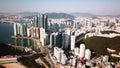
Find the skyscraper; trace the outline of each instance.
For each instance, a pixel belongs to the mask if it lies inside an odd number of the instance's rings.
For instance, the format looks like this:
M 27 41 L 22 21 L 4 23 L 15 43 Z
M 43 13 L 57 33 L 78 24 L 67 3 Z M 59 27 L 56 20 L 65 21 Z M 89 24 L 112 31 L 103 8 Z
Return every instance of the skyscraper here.
M 85 44 L 80 44 L 80 46 L 79 57 L 82 58 L 85 56 Z
M 71 50 L 74 50 L 75 46 L 75 37 L 76 39 L 75 35 L 71 35 L 71 46 L 70 44 Z
M 33 19 L 33 26 L 35 27 L 44 28 L 46 33 L 48 29 L 48 17 L 46 15 L 42 14 L 41 15 L 35 16 Z
M 34 27 L 38 27 L 38 16 L 35 16 L 33 20 L 33 25 Z
M 63 32 L 62 39 L 63 49 L 68 50 L 70 49 L 70 34 L 71 32 L 68 28 L 65 32 L 64 34 Z
M 53 32 L 50 36 L 50 43 L 52 54 L 54 51 L 54 45 L 55 47 L 54 40 L 55 42 L 54 38 L 54 34 Z
M 16 37 L 17 33 L 17 25 L 18 24 L 14 23 L 14 34 Z
M 27 36 L 27 25 L 25 24 L 21 24 L 20 29 L 20 35 L 23 36 Z
M 56 40 L 56 44 L 60 49 L 62 46 L 62 33 L 58 33 L 57 37 L 55 38 L 57 38 Z
M 54 47 L 57 46 L 57 39 L 58 33 L 52 33 L 50 36 L 50 45 L 52 49 L 52 53 L 54 51 Z
M 44 23 L 43 21 L 44 25 L 43 27 L 47 33 L 48 28 L 47 30 L 48 24 L 48 17 L 46 15 L 42 15 L 45 17 L 43 17 L 44 19 Z
M 39 38 L 40 38 L 40 28 L 43 28 L 45 30 L 45 34 L 46 33 L 48 29 L 47 30 L 48 25 L 47 21 L 48 23 L 47 19 L 48 19 L 46 15 L 42 14 L 41 15 L 35 16 L 33 19 L 32 25 L 33 27 L 33 33 L 32 37 Z M 42 33 L 42 32 L 41 31 L 41 33 Z
M 37 20 L 38 24 L 39 29 L 40 28 L 44 28 L 46 33 L 48 29 L 48 17 L 45 15 L 43 14 L 37 17 L 38 22 Z
M 17 36 L 20 32 L 20 28 L 19 30 L 20 24 L 16 23 L 14 23 L 14 35 Z

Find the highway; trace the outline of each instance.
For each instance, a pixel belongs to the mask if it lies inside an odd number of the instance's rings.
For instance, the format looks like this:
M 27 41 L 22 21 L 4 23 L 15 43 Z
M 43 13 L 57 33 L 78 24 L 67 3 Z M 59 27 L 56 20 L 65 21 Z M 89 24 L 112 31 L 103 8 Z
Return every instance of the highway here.
M 0 64 L 13 63 L 18 62 L 16 57 L 14 58 L 0 58 Z
M 81 40 L 85 39 L 84 36 L 85 35 L 82 35 L 76 39 L 75 42 L 76 43 L 80 42 Z

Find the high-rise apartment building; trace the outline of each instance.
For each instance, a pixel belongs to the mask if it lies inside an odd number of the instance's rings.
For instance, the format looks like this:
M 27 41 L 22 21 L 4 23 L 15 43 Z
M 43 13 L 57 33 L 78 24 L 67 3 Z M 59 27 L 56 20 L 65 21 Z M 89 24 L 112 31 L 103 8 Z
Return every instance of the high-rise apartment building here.
M 33 26 L 35 27 L 44 28 L 46 33 L 48 29 L 48 17 L 46 15 L 42 14 L 43 15 L 36 16 L 34 17 L 33 22 Z

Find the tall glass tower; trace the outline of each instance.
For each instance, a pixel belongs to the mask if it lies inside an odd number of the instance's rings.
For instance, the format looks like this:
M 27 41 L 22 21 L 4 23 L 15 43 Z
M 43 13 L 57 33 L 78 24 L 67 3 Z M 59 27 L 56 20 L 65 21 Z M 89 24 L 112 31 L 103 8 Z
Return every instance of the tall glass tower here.
M 44 28 L 46 33 L 48 29 L 47 26 L 48 28 L 48 17 L 45 15 L 43 14 L 39 16 L 38 17 L 37 21 L 38 19 L 38 27 L 40 28 Z
M 34 27 L 38 27 L 38 17 L 36 15 L 33 20 L 33 25 Z

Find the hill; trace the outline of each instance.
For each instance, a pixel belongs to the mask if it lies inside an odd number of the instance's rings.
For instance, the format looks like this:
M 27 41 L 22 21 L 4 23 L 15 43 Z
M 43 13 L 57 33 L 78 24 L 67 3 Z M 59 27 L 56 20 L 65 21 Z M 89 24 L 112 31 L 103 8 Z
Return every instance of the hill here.
M 49 18 L 53 18 L 57 19 L 58 18 L 63 18 L 68 19 L 66 18 L 73 19 L 74 19 L 74 16 L 71 15 L 66 13 L 45 13 Z
M 41 14 L 38 12 L 19 12 L 21 13 L 16 13 L 18 14 L 26 16 L 35 16 Z
M 44 14 L 48 16 L 48 18 L 52 18 L 56 19 L 61 18 L 70 19 L 74 19 L 74 16 L 71 15 L 66 13 L 44 13 Z M 33 16 L 31 17 L 36 16 L 42 14 L 42 13 L 36 12 L 19 12 L 21 13 L 17 13 L 16 15 L 21 14 L 19 15 L 29 16 Z
M 97 56 L 103 55 L 107 55 L 105 54 L 109 55 L 112 53 L 107 53 L 109 52 L 105 49 L 110 48 L 116 50 L 118 52 L 120 52 L 120 48 L 119 50 L 120 44 L 120 37 L 108 38 L 103 37 L 99 37 L 95 36 L 96 37 L 90 37 L 92 38 L 85 39 L 86 48 L 88 48 L 94 51 L 95 51 Z M 111 61 L 119 60 L 117 59 L 119 58 L 116 59 L 112 58 Z
M 30 53 L 25 52 L 23 47 L 16 46 L 8 45 L 1 43 L 0 44 L 0 56 L 11 55 L 25 55 Z
M 78 17 L 78 16 L 83 17 L 95 17 L 96 15 L 89 13 L 71 13 L 71 15 Z

